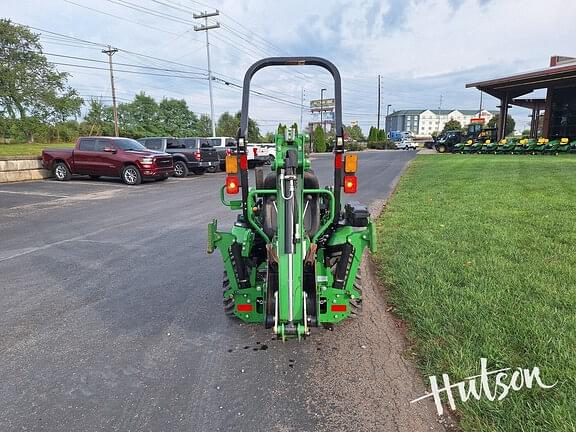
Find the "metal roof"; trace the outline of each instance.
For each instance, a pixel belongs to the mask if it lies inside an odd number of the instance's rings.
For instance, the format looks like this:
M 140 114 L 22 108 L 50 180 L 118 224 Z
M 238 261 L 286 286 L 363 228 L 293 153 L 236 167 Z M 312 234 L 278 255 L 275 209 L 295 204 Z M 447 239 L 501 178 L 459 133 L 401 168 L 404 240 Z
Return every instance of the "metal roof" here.
M 478 89 L 498 98 L 502 98 L 507 92 L 510 98 L 514 98 L 531 92 L 536 89 L 565 86 L 576 86 L 576 62 L 567 62 L 554 66 L 539 70 L 512 75 L 504 77 L 478 82 L 466 84 L 466 88 L 476 87 Z

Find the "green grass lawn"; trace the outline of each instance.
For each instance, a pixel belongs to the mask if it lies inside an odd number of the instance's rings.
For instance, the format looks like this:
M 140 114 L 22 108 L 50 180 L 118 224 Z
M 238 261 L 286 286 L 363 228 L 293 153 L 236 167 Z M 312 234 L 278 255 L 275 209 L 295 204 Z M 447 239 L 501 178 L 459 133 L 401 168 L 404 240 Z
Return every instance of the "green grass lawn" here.
M 457 402 L 461 427 L 466 431 L 576 431 L 576 157 L 560 156 L 427 155 L 417 157 L 401 181 L 378 223 L 379 251 L 376 257 L 381 280 L 389 287 L 391 303 L 395 304 L 395 312 L 407 322 L 417 361 L 428 385 L 428 376 L 448 373 L 452 383 L 480 373 L 480 357 L 488 358 L 488 369 L 540 367 L 542 380 L 547 384 L 558 383 L 553 389 L 523 389 L 509 394 L 503 401 Z
M 40 156 L 43 149 L 48 148 L 69 148 L 74 146 L 74 143 L 53 143 L 49 144 L 43 143 L 35 143 L 31 144 L 23 143 L 18 144 L 0 144 L 0 157 L 19 156 Z

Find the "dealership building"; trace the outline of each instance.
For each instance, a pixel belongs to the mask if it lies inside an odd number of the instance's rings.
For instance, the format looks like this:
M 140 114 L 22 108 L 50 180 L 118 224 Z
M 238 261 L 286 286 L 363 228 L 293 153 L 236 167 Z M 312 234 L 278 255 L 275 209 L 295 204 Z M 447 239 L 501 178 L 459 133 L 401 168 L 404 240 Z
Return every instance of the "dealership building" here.
M 457 109 L 449 110 L 427 109 L 419 109 L 417 110 L 407 110 L 395 111 L 387 116 L 386 121 L 386 131 L 392 131 L 411 132 L 416 135 L 430 135 L 434 132 L 442 131 L 446 123 L 450 120 L 456 120 L 464 127 L 471 123 L 473 119 L 477 119 L 482 118 L 486 124 L 498 111 L 479 110 L 469 110 Z
M 530 132 L 530 137 L 544 137 L 552 139 L 566 137 L 570 139 L 576 139 L 576 58 L 557 56 L 552 56 L 548 68 L 467 84 L 467 88 L 476 88 L 495 97 L 500 100 L 499 111 L 500 115 L 498 139 L 504 136 L 505 125 L 504 121 L 509 109 L 512 105 L 530 109 L 532 118 Z M 532 98 L 528 97 L 534 90 L 544 89 L 547 95 L 543 98 Z

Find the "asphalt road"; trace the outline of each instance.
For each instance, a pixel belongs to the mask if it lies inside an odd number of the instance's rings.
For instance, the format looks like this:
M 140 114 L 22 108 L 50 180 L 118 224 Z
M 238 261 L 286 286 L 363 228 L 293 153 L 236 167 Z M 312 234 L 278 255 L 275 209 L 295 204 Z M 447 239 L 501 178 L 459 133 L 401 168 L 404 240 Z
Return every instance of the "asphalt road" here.
M 0 185 L 0 431 L 112 431 L 316 431 L 327 422 L 325 414 L 313 406 L 331 407 L 331 394 L 317 395 L 311 404 L 311 371 L 331 362 L 351 366 L 355 356 L 336 358 L 330 343 L 331 332 L 315 329 L 308 340 L 282 343 L 260 326 L 245 325 L 225 317 L 221 309 L 222 262 L 218 254 L 206 255 L 206 223 L 217 216 L 221 228 L 229 227 L 235 214 L 219 203 L 218 192 L 225 175 L 220 173 L 128 187 L 115 180 L 74 179 L 69 182 L 44 181 Z M 388 196 L 393 182 L 415 153 L 401 152 L 365 152 L 360 154 L 359 193 L 353 198 L 369 203 Z M 330 184 L 332 160 L 323 155 L 312 162 L 321 184 Z M 327 381 L 339 370 L 326 370 Z

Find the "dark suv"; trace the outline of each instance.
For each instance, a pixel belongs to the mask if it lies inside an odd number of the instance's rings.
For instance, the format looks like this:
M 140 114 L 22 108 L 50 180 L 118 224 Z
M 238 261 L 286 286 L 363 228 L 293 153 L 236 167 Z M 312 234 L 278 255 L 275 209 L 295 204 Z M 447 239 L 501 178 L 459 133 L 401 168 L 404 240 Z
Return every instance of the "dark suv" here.
M 219 158 L 217 152 L 205 138 L 185 138 L 163 137 L 148 137 L 137 140 L 148 149 L 169 153 L 173 156 L 174 164 L 174 177 L 186 177 L 190 171 L 198 175 L 204 174 L 208 170 L 216 169 L 219 165 Z

